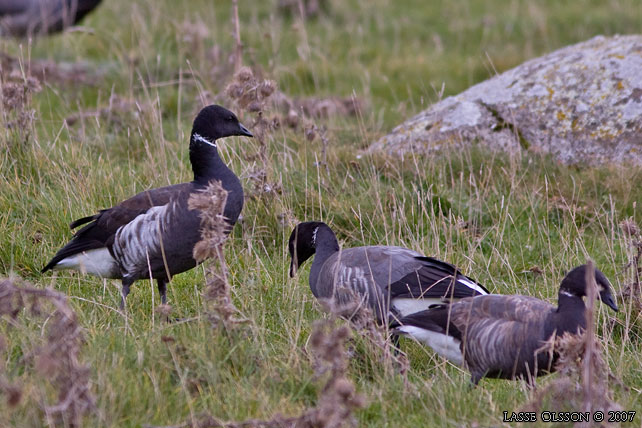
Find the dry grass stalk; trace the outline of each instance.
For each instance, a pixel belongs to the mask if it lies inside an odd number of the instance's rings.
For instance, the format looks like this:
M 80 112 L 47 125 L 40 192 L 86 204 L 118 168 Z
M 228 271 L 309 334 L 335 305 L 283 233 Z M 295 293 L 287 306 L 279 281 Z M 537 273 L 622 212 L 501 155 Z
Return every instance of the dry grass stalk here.
M 268 420 L 251 419 L 239 422 L 224 422 L 210 415 L 203 414 L 191 420 L 177 425 L 167 426 L 163 428 L 212 428 L 216 427 L 233 428 L 338 428 L 346 426 L 357 426 L 353 414 L 356 409 L 365 407 L 366 403 L 365 397 L 357 393 L 353 384 L 347 377 L 348 357 L 345 345 L 350 336 L 350 329 L 345 326 L 333 328 L 333 321 L 317 321 L 310 337 L 310 345 L 314 358 L 315 373 L 319 377 L 327 376 L 326 382 L 320 393 L 316 406 L 306 410 L 300 415 L 295 417 L 285 417 L 279 414 Z M 149 425 L 148 428 L 161 428 Z
M 328 0 L 279 0 L 277 4 L 277 8 L 280 13 L 291 16 L 296 15 L 302 16 L 307 19 L 316 17 L 323 14 L 327 14 L 330 6 Z
M 36 117 L 36 113 L 35 109 L 31 108 L 32 94 L 40 91 L 41 87 L 40 83 L 37 79 L 18 70 L 8 71 L 3 68 L 0 71 L 0 84 L 2 103 L 2 118 L 4 127 L 8 130 L 6 141 L 6 146 L 16 145 L 21 146 L 28 142 L 33 132 L 33 124 Z
M 203 293 L 207 316 L 214 326 L 221 324 L 226 328 L 231 328 L 234 324 L 247 321 L 244 319 L 235 317 L 239 312 L 232 302 L 228 280 L 228 271 L 224 256 L 223 245 L 226 241 L 229 225 L 225 220 L 223 213 L 227 198 L 227 192 L 222 186 L 220 181 L 212 181 L 205 189 L 189 197 L 188 204 L 190 210 L 199 210 L 201 219 L 201 240 L 194 246 L 193 257 L 198 262 L 213 258 L 213 262 L 208 264 L 205 269 L 207 281 Z
M 316 321 L 310 340 L 310 345 L 315 357 L 315 370 L 318 376 L 328 375 L 328 379 L 323 388 L 316 407 L 305 412 L 299 419 L 299 423 L 293 426 L 302 427 L 340 427 L 348 425 L 357 426 L 353 414 L 354 410 L 365 407 L 366 403 L 365 397 L 357 393 L 353 384 L 347 377 L 348 357 L 345 344 L 350 337 L 349 327 L 343 326 L 332 329 L 333 321 Z
M 234 60 L 234 67 L 235 71 L 239 71 L 242 65 L 242 55 L 243 45 L 241 41 L 240 32 L 240 28 L 238 10 L 238 0 L 232 0 L 232 11 L 234 26 L 235 47 Z
M 276 82 L 272 80 L 262 79 L 256 76 L 254 72 L 248 67 L 242 67 L 236 73 L 231 83 L 227 85 L 225 92 L 227 96 L 233 100 L 240 109 L 254 115 L 254 120 L 250 127 L 255 138 L 259 143 L 259 152 L 255 157 L 247 159 L 257 161 L 256 167 L 248 174 L 255 185 L 254 191 L 249 196 L 254 197 L 265 194 L 271 194 L 280 193 L 282 185 L 268 182 L 268 168 L 269 163 L 268 155 L 267 138 L 269 134 L 279 123 L 277 119 L 272 120 L 266 119 L 266 109 L 268 100 L 276 90 Z
M 179 33 L 183 42 L 188 46 L 191 53 L 196 53 L 204 51 L 205 39 L 210 36 L 210 29 L 201 19 L 197 18 L 192 20 L 184 19 L 179 26 Z
M 273 96 L 271 100 L 275 108 L 284 114 L 288 114 L 285 124 L 295 129 L 299 121 L 299 114 L 311 119 L 323 119 L 335 116 L 355 116 L 365 107 L 365 101 L 360 98 L 352 96 L 348 97 L 333 96 L 325 97 L 290 97 L 278 90 Z M 293 115 L 293 119 L 289 118 Z
M 27 74 L 43 83 L 56 84 L 71 84 L 76 88 L 79 84 L 86 85 L 96 85 L 96 81 L 104 74 L 104 70 L 93 67 L 88 63 L 82 62 L 57 62 L 45 59 L 35 59 L 29 60 L 17 58 L 0 51 L 0 61 L 3 75 L 22 74 L 22 70 L 26 70 Z
M 24 311 L 31 318 L 47 319 L 43 345 L 35 345 L 30 349 L 22 349 L 24 361 L 33 365 L 35 372 L 43 380 L 53 387 L 57 394 L 58 402 L 48 406 L 42 397 L 35 400 L 43 411 L 49 424 L 63 423 L 67 426 L 80 426 L 83 415 L 95 410 L 95 402 L 90 390 L 90 368 L 80 362 L 80 352 L 84 337 L 75 314 L 68 304 L 66 296 L 53 290 L 36 288 L 27 283 L 22 283 L 18 287 L 15 280 L 5 279 L 0 281 L 0 315 L 12 325 L 18 324 L 18 316 Z M 0 379 L 0 388 L 8 397 L 9 405 L 17 405 L 21 399 L 22 391 L 15 385 L 11 385 L 3 375 Z M 5 344 L 5 339 L 0 336 L 0 342 Z
M 65 118 L 66 125 L 73 126 L 87 119 L 92 119 L 97 118 L 106 121 L 111 125 L 116 125 L 117 127 L 126 128 L 128 123 L 132 121 L 136 121 L 140 120 L 141 116 L 148 116 L 153 107 L 146 103 L 142 103 L 136 100 L 128 99 L 115 95 L 109 98 L 108 104 L 95 109 L 85 110 L 72 114 Z
M 633 282 L 625 286 L 621 294 L 623 298 L 632 302 L 636 312 L 642 312 L 642 233 L 632 217 L 621 222 L 619 227 L 630 241 L 630 245 L 634 251 L 634 255 L 632 255 L 625 269 L 631 269 L 633 274 Z
M 529 411 L 549 410 L 554 411 L 575 411 L 594 412 L 598 410 L 603 411 L 606 415 L 609 410 L 621 410 L 620 406 L 614 401 L 613 394 L 609 387 L 609 380 L 615 379 L 603 357 L 602 349 L 595 334 L 594 317 L 594 310 L 597 288 L 594 277 L 594 269 L 593 262 L 588 261 L 590 267 L 587 271 L 587 329 L 580 334 L 567 333 L 554 339 L 551 350 L 559 354 L 555 367 L 560 376 L 551 382 L 544 388 L 535 392 L 530 401 L 525 406 L 524 410 Z
M 387 327 L 378 323 L 372 309 L 367 306 L 365 301 L 357 295 L 352 290 L 342 289 L 345 302 L 339 303 L 332 299 L 318 299 L 326 312 L 342 317 L 350 321 L 350 326 L 362 337 L 366 339 L 366 345 L 368 348 L 367 355 L 379 359 L 383 364 L 385 375 L 396 371 L 404 376 L 404 381 L 407 381 L 406 375 L 409 367 L 409 363 L 405 355 L 400 351 L 395 352 L 389 339 L 390 333 Z

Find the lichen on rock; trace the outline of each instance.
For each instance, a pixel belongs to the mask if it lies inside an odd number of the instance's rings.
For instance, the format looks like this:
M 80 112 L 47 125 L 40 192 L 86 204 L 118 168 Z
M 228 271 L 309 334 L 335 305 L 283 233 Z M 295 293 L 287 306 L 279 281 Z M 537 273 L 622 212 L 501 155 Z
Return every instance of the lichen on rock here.
M 564 163 L 598 164 L 614 162 L 642 165 L 642 35 L 607 37 L 600 36 L 532 60 L 476 85 L 461 93 L 438 102 L 402 124 L 370 146 L 369 151 L 381 151 L 401 155 L 408 152 L 429 153 L 452 147 L 466 146 L 475 142 L 491 148 L 512 152 L 527 150 L 550 153 Z

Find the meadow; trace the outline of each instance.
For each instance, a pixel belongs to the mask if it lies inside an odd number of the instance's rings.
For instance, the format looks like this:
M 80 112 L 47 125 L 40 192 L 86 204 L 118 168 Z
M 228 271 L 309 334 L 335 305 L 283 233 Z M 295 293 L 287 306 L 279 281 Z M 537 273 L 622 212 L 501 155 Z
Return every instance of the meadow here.
M 378 244 L 405 246 L 452 263 L 495 293 L 529 295 L 555 302 L 560 280 L 569 269 L 591 258 L 613 283 L 621 312 L 614 314 L 598 304 L 597 330 L 610 371 L 613 399 L 624 409 L 639 412 L 631 426 L 642 424 L 642 324 L 639 300 L 620 296 L 637 279 L 629 264 L 636 258 L 635 239 L 620 226 L 625 221 L 642 226 L 642 169 L 626 165 L 566 166 L 543 154 L 527 153 L 511 156 L 476 147 L 433 155 L 398 158 L 361 152 L 373 141 L 432 103 L 532 58 L 597 35 L 642 33 L 642 4 L 635 0 L 522 1 L 478 0 L 467 2 L 407 0 L 327 1 L 315 17 L 278 7 L 277 1 L 238 2 L 244 64 L 262 79 L 274 80 L 280 92 L 291 98 L 313 97 L 312 105 L 336 96 L 359 101 L 353 113 L 299 118 L 297 126 L 269 127 L 262 140 L 232 137 L 218 144 L 224 158 L 243 182 L 247 197 L 242 217 L 224 248 L 233 302 L 248 322 L 231 330 L 212 326 L 206 317 L 202 293 L 205 265 L 173 278 L 167 291 L 172 316 L 186 320 L 169 324 L 154 310 L 160 302 L 154 284 L 141 280 L 131 289 L 126 316 L 118 311 L 120 282 L 65 272 L 40 274 L 40 269 L 71 235 L 67 224 L 143 190 L 192 179 L 187 148 L 192 119 L 202 106 L 213 101 L 232 109 L 251 131 L 258 114 L 228 98 L 224 90 L 233 81 L 235 44 L 230 1 L 107 0 L 77 28 L 62 35 L 32 40 L 0 39 L 1 51 L 21 62 L 3 65 L 2 79 L 22 84 L 21 102 L 10 104 L 5 91 L 0 140 L 0 277 L 21 277 L 41 288 L 50 287 L 67 295 L 86 337 L 79 358 L 88 365 L 95 410 L 83 417 L 84 426 L 130 427 L 181 424 L 204 412 L 224 421 L 273 418 L 274 414 L 295 415 L 315 404 L 322 386 L 310 358 L 310 334 L 315 319 L 328 318 L 312 295 L 307 282 L 309 262 L 294 279 L 288 277 L 287 239 L 297 221 L 321 220 L 331 224 L 343 246 Z M 355 413 L 358 426 L 510 426 L 502 421 L 503 411 L 517 411 L 532 399 L 534 392 L 522 382 L 483 380 L 477 388 L 469 387 L 469 375 L 409 339 L 400 343 L 411 365 L 403 376 L 392 370 L 362 334 L 353 334 L 347 375 L 368 403 Z M 20 322 L 1 322 L 0 333 L 9 340 L 0 347 L 7 378 L 21 386 L 22 398 L 16 405 L 0 399 L 0 426 L 43 426 L 42 403 L 56 401 L 56 391 L 21 362 L 42 338 L 48 319 L 30 319 L 26 311 Z M 44 82 L 25 82 L 31 66 L 46 61 L 49 65 Z M 266 102 L 264 118 L 270 120 L 288 115 Z M 540 389 L 560 376 L 555 374 L 537 381 Z

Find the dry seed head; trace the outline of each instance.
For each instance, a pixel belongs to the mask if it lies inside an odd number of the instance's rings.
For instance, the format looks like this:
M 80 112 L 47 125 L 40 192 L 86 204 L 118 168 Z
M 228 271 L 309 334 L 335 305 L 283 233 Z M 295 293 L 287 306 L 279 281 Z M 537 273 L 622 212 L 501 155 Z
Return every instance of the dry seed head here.
M 241 82 L 246 82 L 252 79 L 254 76 L 251 69 L 250 68 L 245 66 L 245 67 L 240 68 L 236 75 L 237 80 Z
M 26 78 L 25 85 L 26 89 L 31 92 L 40 92 L 42 89 L 41 85 L 39 80 L 31 76 L 30 76 Z
M 299 116 L 297 112 L 293 109 L 290 109 L 287 116 L 286 121 L 287 126 L 292 127 L 290 128 L 295 128 L 298 126 L 299 120 Z
M 166 317 L 170 315 L 172 311 L 172 306 L 167 304 L 161 304 L 157 306 L 156 307 L 154 311 L 154 312 L 162 316 Z
M 305 136 L 308 141 L 311 142 L 316 138 L 316 131 L 314 126 L 313 126 L 305 129 Z
M 334 389 L 338 395 L 345 399 L 351 396 L 355 391 L 354 385 L 348 379 L 344 378 L 340 378 L 335 382 Z
M 226 239 L 226 233 L 227 224 L 222 214 L 224 209 L 227 197 L 227 191 L 224 189 L 219 181 L 212 181 L 206 188 L 191 195 L 188 201 L 188 206 L 190 210 L 196 210 L 200 211 L 199 215 L 201 219 L 201 240 L 195 246 L 193 252 L 193 256 L 197 261 L 201 261 L 207 258 L 215 257 Z
M 6 387 L 5 392 L 7 395 L 7 403 L 10 407 L 14 407 L 18 405 L 22 397 L 22 390 L 16 385 L 10 385 Z
M 226 94 L 233 99 L 237 99 L 241 97 L 243 94 L 243 86 L 240 84 L 236 82 L 232 82 L 227 86 L 226 90 Z
M 268 97 L 274 93 L 276 89 L 276 82 L 272 80 L 265 80 L 260 84 L 259 89 L 259 91 L 260 95 L 264 98 Z
M 252 101 L 246 106 L 247 111 L 254 113 L 261 111 L 261 105 L 259 101 Z
M 186 20 L 185 19 L 181 25 L 180 32 L 182 33 L 183 39 L 186 43 L 195 44 L 200 43 L 204 39 L 208 37 L 210 33 L 208 28 L 200 19 L 195 21 Z
M 639 235 L 640 233 L 640 229 L 635 222 L 632 217 L 629 217 L 629 218 L 622 221 L 619 226 L 623 232 L 629 236 L 634 237 Z

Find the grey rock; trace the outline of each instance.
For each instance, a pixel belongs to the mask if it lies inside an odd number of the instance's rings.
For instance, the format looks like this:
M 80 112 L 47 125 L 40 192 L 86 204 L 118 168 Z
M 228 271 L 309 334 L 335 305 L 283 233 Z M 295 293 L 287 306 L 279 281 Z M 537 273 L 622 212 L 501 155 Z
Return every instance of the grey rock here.
M 444 99 L 400 125 L 369 147 L 368 152 L 384 151 L 391 154 L 428 153 L 477 143 L 493 148 L 515 153 L 525 150 L 550 153 L 564 163 L 600 164 L 607 163 L 630 163 L 642 166 L 642 35 L 599 37 L 555 51 L 545 56 L 528 61 L 519 66 L 472 87 L 458 95 Z

